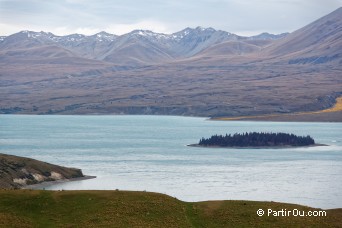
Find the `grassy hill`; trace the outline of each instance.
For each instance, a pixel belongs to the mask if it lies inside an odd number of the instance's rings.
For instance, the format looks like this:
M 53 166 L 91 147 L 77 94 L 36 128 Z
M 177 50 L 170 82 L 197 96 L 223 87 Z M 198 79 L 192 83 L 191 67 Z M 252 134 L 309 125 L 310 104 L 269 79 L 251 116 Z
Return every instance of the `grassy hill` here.
M 191 203 L 193 202 L 184 202 L 163 194 L 143 192 L 115 191 L 66 191 L 22 190 L 0 190 L 0 227 L 342 227 L 342 209 L 326 210 L 327 217 L 296 217 L 292 216 L 286 217 L 275 217 L 266 215 L 259 217 L 256 213 L 258 209 L 287 210 L 312 211 L 317 209 L 297 205 L 271 202 L 237 201 L 214 201 Z
M 3 188 L 4 189 L 25 187 L 26 185 L 35 184 L 47 181 L 51 181 L 74 178 L 83 177 L 82 170 L 73 168 L 68 168 L 47 163 L 43 162 L 33 159 L 3 154 L 0 153 L 0 189 Z

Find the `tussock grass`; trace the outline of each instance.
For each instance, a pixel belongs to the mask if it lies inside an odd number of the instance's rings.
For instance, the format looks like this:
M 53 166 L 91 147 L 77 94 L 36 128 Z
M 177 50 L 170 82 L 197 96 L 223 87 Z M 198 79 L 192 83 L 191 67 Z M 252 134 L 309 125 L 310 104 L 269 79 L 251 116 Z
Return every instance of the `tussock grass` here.
M 285 209 L 290 210 L 295 209 L 307 211 L 315 209 L 298 205 L 272 202 L 237 201 L 211 201 L 194 203 L 190 202 L 184 202 L 163 194 L 144 192 L 116 191 L 55 191 L 33 190 L 0 190 L 0 227 L 342 227 L 342 209 L 327 210 L 327 217 L 270 217 L 265 215 L 260 217 L 255 213 L 259 209 L 266 209 L 278 210 Z
M 288 120 L 292 120 L 292 119 L 296 120 L 296 117 L 303 117 L 307 116 L 309 121 L 315 116 L 319 118 L 319 115 L 329 113 L 342 112 L 342 97 L 338 97 L 334 106 L 330 108 L 318 111 L 306 112 L 299 112 L 288 114 L 273 114 L 263 115 L 245 116 L 229 117 L 225 117 L 213 118 L 213 120 L 222 120 L 226 121 L 235 120 L 272 120 L 275 118 L 283 118 Z
M 335 112 L 342 111 L 342 97 L 338 97 L 336 100 L 336 104 L 331 108 L 316 112 L 317 113 L 331 112 Z

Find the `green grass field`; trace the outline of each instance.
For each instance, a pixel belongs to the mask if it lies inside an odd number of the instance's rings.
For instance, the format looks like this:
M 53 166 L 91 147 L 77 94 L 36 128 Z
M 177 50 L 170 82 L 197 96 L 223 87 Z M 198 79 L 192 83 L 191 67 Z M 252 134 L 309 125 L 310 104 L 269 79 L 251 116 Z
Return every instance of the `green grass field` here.
M 238 201 L 214 201 L 190 203 L 181 201 L 166 195 L 156 193 L 121 191 L 55 191 L 33 190 L 0 190 L 0 227 L 126 227 L 342 227 L 342 209 L 329 210 L 325 211 L 327 216 L 321 217 L 282 216 L 278 217 L 272 216 L 267 216 L 267 209 L 278 210 L 286 209 L 288 211 L 295 209 L 307 212 L 315 209 L 298 205 L 270 202 Z M 265 210 L 266 214 L 260 218 L 256 213 L 259 208 Z

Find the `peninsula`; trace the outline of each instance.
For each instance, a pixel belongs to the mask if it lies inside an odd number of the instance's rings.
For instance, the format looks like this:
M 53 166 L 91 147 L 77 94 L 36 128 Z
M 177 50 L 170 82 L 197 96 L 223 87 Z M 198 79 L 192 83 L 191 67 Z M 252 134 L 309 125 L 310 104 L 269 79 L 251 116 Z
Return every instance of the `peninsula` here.
M 201 138 L 198 144 L 192 144 L 188 146 L 207 147 L 219 147 L 254 148 L 273 148 L 292 147 L 313 146 L 324 145 L 322 144 L 315 144 L 314 139 L 309 136 L 297 136 L 293 134 L 283 133 L 265 133 L 252 132 L 248 133 L 241 133 L 243 134 L 236 133 L 232 135 L 231 134 L 221 135 L 214 135 L 209 138 Z
M 88 179 L 88 177 L 83 175 L 82 171 L 80 169 L 72 168 L 68 168 L 60 166 L 47 163 L 33 159 L 3 154 L 0 153 L 0 189 L 13 189 L 24 188 L 31 185 L 44 183 L 49 182 L 68 180 L 78 179 Z

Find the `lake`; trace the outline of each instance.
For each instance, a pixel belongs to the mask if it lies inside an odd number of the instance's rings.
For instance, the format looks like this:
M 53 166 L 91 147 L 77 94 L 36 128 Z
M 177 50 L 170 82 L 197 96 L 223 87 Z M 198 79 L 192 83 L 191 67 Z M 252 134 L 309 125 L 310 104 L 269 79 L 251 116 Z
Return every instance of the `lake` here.
M 148 191 L 164 193 L 185 201 L 226 200 L 251 200 L 288 202 L 326 209 L 342 207 L 342 123 L 299 123 L 277 122 L 256 122 L 238 121 L 234 122 L 210 121 L 204 118 L 165 116 L 58 116 L 0 115 L 0 152 L 15 155 L 28 157 L 63 166 L 81 168 L 86 175 L 96 175 L 97 179 L 63 183 L 45 188 L 50 190 L 65 189 L 111 189 Z M 301 148 L 267 149 L 240 149 L 187 147 L 186 145 L 198 142 L 201 137 L 209 137 L 214 134 L 239 133 L 252 131 L 265 132 L 281 132 L 312 136 L 317 143 L 329 144 L 328 146 Z

